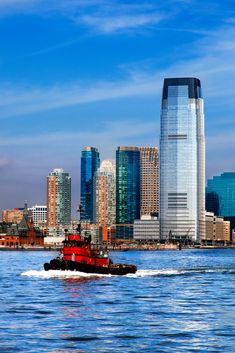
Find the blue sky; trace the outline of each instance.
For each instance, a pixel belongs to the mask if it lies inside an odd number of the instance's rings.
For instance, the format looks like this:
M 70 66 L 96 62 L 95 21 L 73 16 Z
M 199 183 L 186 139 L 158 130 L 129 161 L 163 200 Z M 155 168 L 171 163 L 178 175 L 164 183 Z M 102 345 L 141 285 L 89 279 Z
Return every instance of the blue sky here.
M 101 159 L 114 158 L 117 145 L 158 146 L 161 91 L 164 77 L 192 76 L 201 79 L 205 106 L 206 145 L 207 153 L 207 177 L 226 171 L 234 171 L 235 167 L 235 39 L 235 0 L 167 0 L 163 1 L 73 0 L 0 0 L 0 154 L 0 209 L 21 207 L 26 199 L 29 205 L 46 203 L 46 177 L 52 169 L 62 167 L 72 175 L 73 209 L 79 201 L 80 152 L 83 146 L 90 145 L 99 148 Z

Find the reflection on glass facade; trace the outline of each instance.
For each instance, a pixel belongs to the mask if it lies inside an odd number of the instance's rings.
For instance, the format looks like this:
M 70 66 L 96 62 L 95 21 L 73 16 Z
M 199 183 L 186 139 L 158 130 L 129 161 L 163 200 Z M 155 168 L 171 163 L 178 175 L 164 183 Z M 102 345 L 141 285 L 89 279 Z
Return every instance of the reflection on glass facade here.
M 235 172 L 225 172 L 219 176 L 215 176 L 211 179 L 209 179 L 207 183 L 206 194 L 206 207 L 207 211 L 212 212 L 219 216 L 228 217 L 235 217 Z
M 139 148 L 135 147 L 118 147 L 118 150 L 116 152 L 116 221 L 117 225 L 116 230 L 116 238 L 129 239 L 133 238 L 133 226 L 134 220 L 140 218 L 140 152 Z
M 201 89 L 200 80 L 193 78 L 173 78 L 164 80 L 161 117 L 160 152 L 160 230 L 162 239 L 168 239 L 171 237 L 187 237 L 197 242 L 204 235 L 205 231 L 205 153 L 203 100 L 201 94 Z
M 95 204 L 95 194 L 94 190 L 95 186 L 95 174 L 100 165 L 99 153 L 97 149 L 93 147 L 86 147 L 82 150 L 81 163 L 81 193 L 80 202 L 82 207 L 81 216 L 81 220 L 91 223 L 95 223 L 95 214 L 94 210 Z

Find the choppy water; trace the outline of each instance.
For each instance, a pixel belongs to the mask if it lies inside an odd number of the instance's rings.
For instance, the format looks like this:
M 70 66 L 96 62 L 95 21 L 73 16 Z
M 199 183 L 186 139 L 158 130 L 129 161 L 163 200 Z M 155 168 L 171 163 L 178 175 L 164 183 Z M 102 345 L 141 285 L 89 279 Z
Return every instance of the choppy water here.
M 42 270 L 42 264 L 57 254 L 50 252 L 0 252 L 0 353 L 12 352 L 33 353 L 47 352 L 54 353 L 72 352 L 76 353 L 89 352 L 178 352 L 226 352 L 235 353 L 235 250 L 182 250 L 184 251 L 140 252 L 136 251 L 113 253 L 111 258 L 116 262 L 124 262 L 136 264 L 139 268 L 138 273 L 122 277 L 106 275 L 92 275 L 70 272 L 51 271 L 47 272 Z

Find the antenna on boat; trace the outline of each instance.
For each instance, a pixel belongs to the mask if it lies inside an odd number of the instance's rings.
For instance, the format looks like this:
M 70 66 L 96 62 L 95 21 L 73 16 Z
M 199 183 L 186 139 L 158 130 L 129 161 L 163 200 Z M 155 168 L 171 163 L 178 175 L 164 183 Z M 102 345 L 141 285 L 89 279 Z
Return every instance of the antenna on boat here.
M 83 205 L 79 204 L 76 211 L 80 214 L 78 221 L 77 228 L 78 229 L 76 229 L 78 233 L 81 233 L 81 213 L 83 209 L 82 210 L 82 206 Z
M 65 240 L 68 240 L 68 229 L 64 229 L 65 235 Z

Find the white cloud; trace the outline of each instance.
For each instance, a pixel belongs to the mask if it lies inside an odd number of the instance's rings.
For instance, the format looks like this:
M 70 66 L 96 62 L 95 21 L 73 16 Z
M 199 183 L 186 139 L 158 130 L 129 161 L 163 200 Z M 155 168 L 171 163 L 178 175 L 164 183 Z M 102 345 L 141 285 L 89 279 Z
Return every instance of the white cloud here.
M 128 67 L 128 73 L 125 80 L 99 81 L 87 83 L 81 82 L 77 82 L 67 85 L 63 84 L 59 84 L 49 87 L 15 86 L 11 84 L 0 83 L 0 93 L 1 97 L 0 106 L 0 118 L 32 113 L 69 106 L 108 100 L 119 98 L 141 96 L 159 96 L 161 91 L 163 79 L 164 77 L 187 76 L 193 76 L 201 78 L 205 99 L 214 99 L 214 104 L 231 104 L 234 100 L 235 74 L 235 47 L 233 38 L 235 38 L 235 26 L 232 26 L 222 29 L 216 33 L 207 35 L 202 41 L 198 41 L 191 49 L 191 59 L 178 61 L 173 65 L 164 70 L 151 70 L 141 71 L 142 64 L 135 63 L 135 65 Z M 126 72 L 125 65 L 122 69 Z
M 83 9 L 87 9 L 104 4 L 106 0 L 88 0 L 90 1 L 84 0 L 49 0 L 51 1 L 45 0 L 0 0 L 0 15 L 5 15 L 19 13 L 24 13 L 28 14 L 32 13 L 40 15 L 48 14 L 52 14 L 58 12 L 65 16 L 72 17 L 74 14 Z
M 129 80 L 116 82 L 96 82 L 86 87 L 81 83 L 74 84 L 70 86 L 60 85 L 47 88 L 21 87 L 11 87 L 8 85 L 3 85 L 0 89 L 0 94 L 2 98 L 0 104 L 0 118 L 4 118 L 12 116 L 43 111 L 63 107 L 106 100 L 131 96 L 146 95 L 156 94 L 160 87 L 157 81 L 153 80 L 150 81 L 145 79 L 136 81 L 133 77 L 129 82 Z
M 125 30 L 135 29 L 157 24 L 166 17 L 158 13 L 143 13 L 141 14 L 126 15 L 108 16 L 96 16 L 88 15 L 84 16 L 79 19 L 80 22 L 91 27 L 97 31 L 103 33 L 108 34 Z
M 78 24 L 81 24 L 93 29 L 97 33 L 109 34 L 126 30 L 148 27 L 157 24 L 165 18 L 166 16 L 157 12 L 155 3 L 138 4 L 140 3 L 128 3 L 122 4 L 114 0 L 72 0 L 68 1 L 60 0 L 0 0 L 0 15 L 4 15 L 18 13 L 34 13 L 41 15 L 59 13 L 67 17 L 72 21 Z

